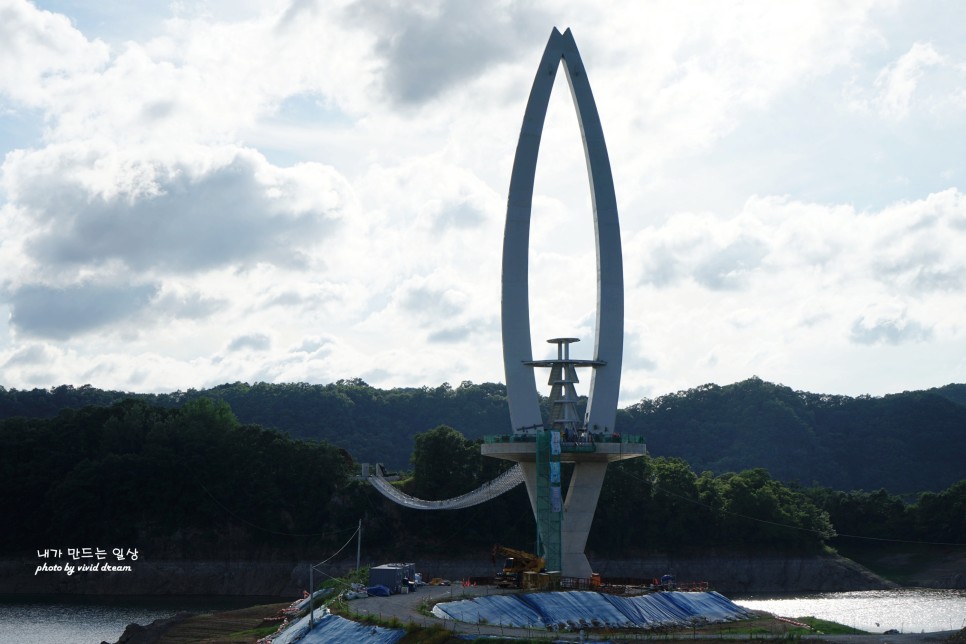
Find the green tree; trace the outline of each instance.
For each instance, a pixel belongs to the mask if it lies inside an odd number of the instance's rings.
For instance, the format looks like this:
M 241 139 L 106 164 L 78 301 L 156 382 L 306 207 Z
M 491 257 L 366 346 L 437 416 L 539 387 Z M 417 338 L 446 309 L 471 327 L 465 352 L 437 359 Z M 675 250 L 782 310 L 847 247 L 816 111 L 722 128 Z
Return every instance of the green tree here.
M 413 490 L 417 497 L 432 500 L 445 499 L 465 493 L 473 489 L 478 480 L 481 458 L 478 445 L 474 442 L 466 439 L 460 432 L 446 425 L 442 425 L 416 435 L 412 458 L 413 470 Z
M 653 461 L 654 470 L 652 518 L 648 528 L 650 542 L 659 544 L 665 549 L 673 551 L 684 547 L 693 546 L 701 533 L 702 527 L 707 517 L 707 512 L 701 504 L 700 494 L 697 485 L 697 477 L 685 461 L 675 458 L 658 458 Z
M 916 520 L 917 536 L 920 540 L 944 543 L 966 543 L 966 479 L 954 484 L 944 491 L 937 494 L 929 492 L 921 494 L 913 511 Z

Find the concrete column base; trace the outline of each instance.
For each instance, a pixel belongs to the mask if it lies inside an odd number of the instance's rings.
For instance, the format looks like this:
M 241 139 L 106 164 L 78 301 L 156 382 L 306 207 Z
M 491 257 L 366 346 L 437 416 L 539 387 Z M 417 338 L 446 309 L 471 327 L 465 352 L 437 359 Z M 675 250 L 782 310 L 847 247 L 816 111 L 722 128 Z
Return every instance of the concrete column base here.
M 566 577 L 590 578 L 593 571 L 584 552 L 607 466 L 607 462 L 581 462 L 575 464 L 565 501 L 561 523 L 561 574 Z M 536 463 L 521 462 L 531 507 L 536 517 Z
M 647 453 L 643 443 L 597 443 L 592 452 L 580 452 L 564 450 L 561 456 L 562 463 L 572 463 L 574 468 L 566 495 L 561 520 L 561 575 L 569 577 L 590 578 L 593 571 L 584 552 L 605 475 L 608 462 L 640 457 Z M 536 518 L 537 481 L 536 473 L 535 442 L 493 442 L 482 445 L 482 453 L 487 456 L 513 461 L 519 464 L 523 472 L 532 512 Z
M 574 468 L 565 501 L 561 526 L 562 558 L 562 575 L 569 577 L 590 578 L 593 571 L 584 552 L 606 471 L 607 462 L 576 462 Z

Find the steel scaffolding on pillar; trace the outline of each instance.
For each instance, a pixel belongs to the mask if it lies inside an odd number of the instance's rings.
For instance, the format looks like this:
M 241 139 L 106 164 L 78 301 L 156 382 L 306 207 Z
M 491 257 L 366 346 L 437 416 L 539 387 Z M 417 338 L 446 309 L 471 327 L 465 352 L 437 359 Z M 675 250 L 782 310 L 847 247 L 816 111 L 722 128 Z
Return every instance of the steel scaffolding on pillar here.
M 544 559 L 547 570 L 556 571 L 561 570 L 561 534 L 562 500 L 560 480 L 560 470 L 561 436 L 558 430 L 545 430 L 538 434 L 536 444 L 536 468 L 537 492 L 536 515 L 538 543 L 538 552 Z

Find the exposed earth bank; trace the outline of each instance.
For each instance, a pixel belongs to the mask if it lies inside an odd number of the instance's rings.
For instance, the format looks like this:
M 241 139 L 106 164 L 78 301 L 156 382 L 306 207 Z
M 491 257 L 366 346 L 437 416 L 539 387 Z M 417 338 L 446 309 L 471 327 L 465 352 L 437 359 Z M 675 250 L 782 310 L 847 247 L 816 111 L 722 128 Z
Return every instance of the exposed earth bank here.
M 35 572 L 39 562 L 31 559 L 0 560 L 0 594 L 167 595 L 253 595 L 287 597 L 298 596 L 309 584 L 309 562 L 195 561 L 152 561 L 146 557 L 133 563 L 131 572 L 75 572 L 69 575 L 64 571 Z M 885 589 L 897 586 L 849 559 L 836 555 L 810 556 L 766 556 L 735 555 L 695 557 L 652 556 L 630 559 L 591 557 L 591 563 L 604 579 L 623 578 L 656 579 L 667 573 L 675 575 L 679 581 L 708 581 L 712 588 L 722 593 L 767 593 L 822 592 Z M 497 568 L 487 557 L 481 560 L 415 558 L 416 569 L 428 580 L 437 577 L 454 580 L 492 576 Z M 354 567 L 354 559 L 329 566 L 329 574 L 337 576 Z M 377 565 L 388 560 L 368 562 Z

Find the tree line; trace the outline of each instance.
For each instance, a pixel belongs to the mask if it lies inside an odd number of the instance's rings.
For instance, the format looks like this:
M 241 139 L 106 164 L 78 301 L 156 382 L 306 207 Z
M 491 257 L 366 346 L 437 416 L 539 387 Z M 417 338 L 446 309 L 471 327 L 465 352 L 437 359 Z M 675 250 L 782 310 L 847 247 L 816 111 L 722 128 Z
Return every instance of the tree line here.
M 961 454 L 966 452 L 966 385 L 950 385 L 937 389 L 878 397 L 853 397 L 807 393 L 753 378 L 727 386 L 710 384 L 639 402 L 618 411 L 616 429 L 622 433 L 644 435 L 651 455 L 683 458 L 698 472 L 726 473 L 762 467 L 779 480 L 804 486 L 818 485 L 841 490 L 884 488 L 893 494 L 914 495 L 922 491 L 939 492 L 962 478 Z M 464 382 L 455 387 L 445 383 L 437 387 L 378 389 L 357 378 L 324 385 L 255 383 L 233 383 L 202 390 L 192 389 L 165 394 L 130 394 L 66 385 L 50 389 L 21 390 L 0 388 L 0 419 L 14 417 L 53 418 L 61 409 L 108 404 L 130 398 L 171 409 L 204 398 L 227 403 L 242 423 L 278 429 L 295 438 L 320 440 L 347 450 L 359 461 L 407 468 L 417 434 L 437 425 L 456 427 L 471 440 L 511 430 L 504 384 Z
M 804 487 L 782 483 L 763 468 L 716 474 L 706 470 L 698 475 L 683 458 L 646 456 L 609 465 L 587 547 L 592 551 L 628 553 L 723 550 L 742 550 L 814 553 L 842 543 L 879 544 L 885 541 L 920 542 L 926 544 L 966 544 L 966 479 L 941 492 L 921 492 L 912 503 L 883 490 L 842 492 L 818 486 Z M 490 480 L 510 464 L 479 455 L 479 442 L 465 438 L 453 428 L 442 426 L 418 435 L 413 458 L 412 477 L 403 487 L 417 497 L 435 499 L 455 496 Z M 531 513 L 525 493 L 519 495 L 519 505 L 501 511 L 508 517 Z M 447 533 L 439 522 L 420 538 L 431 543 L 434 533 Z M 532 533 L 511 535 L 524 544 L 533 539 Z M 566 489 L 569 474 L 565 468 L 563 484 Z M 451 458 L 438 458 L 442 454 L 455 455 Z M 412 518 L 419 512 L 410 509 Z
M 34 549 L 80 547 L 138 547 L 158 558 L 201 558 L 228 555 L 249 556 L 276 549 L 282 534 L 285 547 L 299 549 L 314 537 L 341 529 L 356 512 L 339 501 L 353 463 L 347 452 L 328 444 L 295 440 L 277 431 L 239 422 L 226 403 L 200 398 L 174 410 L 128 399 L 108 407 L 90 407 L 62 412 L 52 419 L 13 418 L 0 422 L 0 478 L 3 482 L 0 511 L 12 524 L 0 534 L 0 547 L 4 553 L 29 553 Z
M 323 441 L 295 439 L 285 433 L 240 421 L 226 402 L 196 397 L 180 406 L 159 406 L 143 400 L 126 400 L 107 406 L 64 410 L 52 418 L 13 418 L 0 421 L 0 478 L 4 483 L 0 512 L 11 519 L 11 528 L 0 532 L 0 552 L 29 556 L 35 549 L 79 547 L 136 547 L 156 558 L 237 558 L 305 557 L 339 548 L 362 518 L 367 549 L 401 557 L 432 554 L 480 554 L 496 542 L 532 549 L 535 528 L 524 486 L 480 506 L 452 512 L 423 512 L 396 506 L 355 476 L 360 466 L 346 450 Z M 951 543 L 966 542 L 966 482 L 919 495 L 913 504 L 884 492 L 846 492 L 785 484 L 761 468 L 715 474 L 707 470 L 699 474 L 683 459 L 648 456 L 610 465 L 588 545 L 591 552 L 623 554 L 709 548 L 814 552 L 836 542 L 836 533 Z M 445 498 L 464 493 L 495 477 L 510 463 L 480 456 L 479 441 L 444 425 L 417 434 L 402 488 L 421 498 Z

